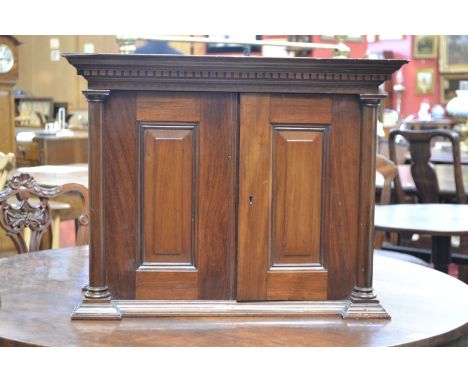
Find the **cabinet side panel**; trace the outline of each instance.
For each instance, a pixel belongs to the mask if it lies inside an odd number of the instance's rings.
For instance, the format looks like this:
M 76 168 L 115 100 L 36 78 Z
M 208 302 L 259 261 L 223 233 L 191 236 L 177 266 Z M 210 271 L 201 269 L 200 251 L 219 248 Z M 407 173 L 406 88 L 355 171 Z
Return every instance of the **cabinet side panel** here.
M 127 92 L 113 91 L 104 104 L 104 125 L 103 132 L 104 150 L 103 154 L 105 185 L 104 195 L 105 203 L 105 233 L 107 272 L 108 285 L 113 297 L 117 299 L 133 299 L 135 295 L 135 271 L 137 267 L 137 256 L 139 248 L 138 215 L 139 196 L 138 175 L 138 148 L 137 143 L 135 93 Z
M 328 174 L 329 190 L 326 194 L 326 207 L 324 241 L 328 264 L 328 299 L 343 299 L 349 296 L 355 283 L 356 265 L 357 224 L 359 200 L 359 169 L 360 135 L 360 111 L 358 98 L 351 96 L 336 96 L 333 103 L 333 116 L 332 127 L 330 131 L 330 161 L 328 161 Z

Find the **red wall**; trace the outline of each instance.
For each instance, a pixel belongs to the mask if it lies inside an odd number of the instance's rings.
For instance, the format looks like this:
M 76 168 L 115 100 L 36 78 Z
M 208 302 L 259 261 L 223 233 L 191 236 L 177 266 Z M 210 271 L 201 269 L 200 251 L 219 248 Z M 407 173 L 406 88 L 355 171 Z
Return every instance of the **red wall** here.
M 413 48 L 414 36 L 409 35 L 400 40 L 377 41 L 368 44 L 368 48 L 371 53 L 377 53 L 385 51 L 392 51 L 395 59 L 406 59 L 411 62 L 403 66 L 402 71 L 404 78 L 403 83 L 406 89 L 402 94 L 401 113 L 402 118 L 405 118 L 411 114 L 417 114 L 420 104 L 424 100 L 428 100 L 431 107 L 440 103 L 440 94 L 438 64 L 438 58 L 432 59 L 413 59 Z M 433 68 L 435 73 L 434 80 L 434 89 L 432 94 L 422 95 L 415 94 L 416 82 L 416 69 Z M 393 96 L 393 108 L 396 108 L 396 95 Z M 392 83 L 396 83 L 394 74 Z

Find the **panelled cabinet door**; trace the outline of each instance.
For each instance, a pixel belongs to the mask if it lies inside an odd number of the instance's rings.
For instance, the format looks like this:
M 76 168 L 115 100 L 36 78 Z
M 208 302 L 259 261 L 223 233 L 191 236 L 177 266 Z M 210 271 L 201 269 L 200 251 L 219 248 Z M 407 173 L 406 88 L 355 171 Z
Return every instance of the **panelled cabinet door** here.
M 142 226 L 141 263 L 136 274 L 136 299 L 232 299 L 234 262 L 234 216 L 236 128 L 236 97 L 230 94 L 194 94 L 176 95 L 141 92 L 137 102 L 137 116 L 139 123 L 142 196 Z
M 333 97 L 245 94 L 241 96 L 240 109 L 239 199 L 238 204 L 238 258 L 237 299 L 241 301 L 280 300 L 326 300 L 329 296 L 329 268 L 336 270 L 340 265 L 334 263 L 333 253 L 324 241 L 331 233 L 326 223 L 331 214 L 325 209 L 330 207 L 329 193 L 330 189 L 329 174 L 333 159 L 331 152 L 332 113 Z M 342 287 L 348 294 L 353 286 L 351 282 Z M 346 257 L 352 258 L 353 252 Z M 341 159 L 335 158 L 337 164 Z M 336 128 L 341 129 L 338 122 Z

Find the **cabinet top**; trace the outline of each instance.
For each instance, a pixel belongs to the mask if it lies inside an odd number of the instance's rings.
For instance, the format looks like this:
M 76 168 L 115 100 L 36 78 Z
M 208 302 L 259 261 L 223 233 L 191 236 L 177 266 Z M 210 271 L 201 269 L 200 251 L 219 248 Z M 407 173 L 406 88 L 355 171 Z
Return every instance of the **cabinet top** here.
M 62 55 L 77 69 L 77 73 L 86 78 L 90 89 L 128 90 L 204 91 L 255 92 L 322 93 L 374 94 L 378 92 L 378 86 L 386 80 L 390 79 L 392 74 L 408 61 L 404 60 L 336 59 L 298 58 L 243 57 L 235 56 L 194 56 L 139 54 L 128 55 L 118 54 L 72 54 L 66 53 Z

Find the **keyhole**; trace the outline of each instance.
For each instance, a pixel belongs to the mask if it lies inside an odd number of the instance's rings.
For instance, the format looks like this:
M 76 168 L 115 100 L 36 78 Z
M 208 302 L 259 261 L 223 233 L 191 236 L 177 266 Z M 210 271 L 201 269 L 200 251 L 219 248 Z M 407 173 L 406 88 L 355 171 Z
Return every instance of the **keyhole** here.
M 253 198 L 254 200 L 253 196 L 249 196 L 248 199 L 249 206 L 252 206 L 253 204 Z

